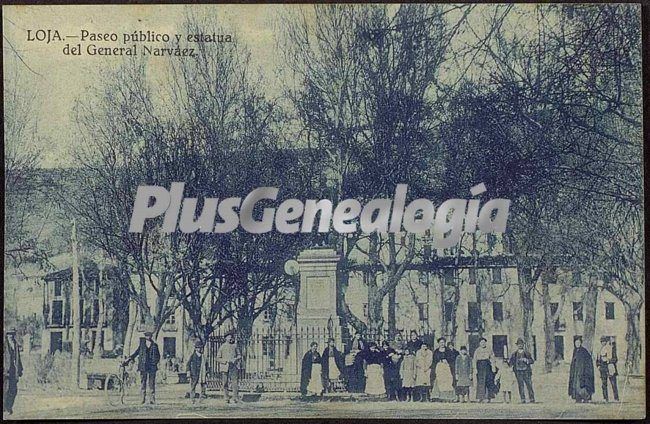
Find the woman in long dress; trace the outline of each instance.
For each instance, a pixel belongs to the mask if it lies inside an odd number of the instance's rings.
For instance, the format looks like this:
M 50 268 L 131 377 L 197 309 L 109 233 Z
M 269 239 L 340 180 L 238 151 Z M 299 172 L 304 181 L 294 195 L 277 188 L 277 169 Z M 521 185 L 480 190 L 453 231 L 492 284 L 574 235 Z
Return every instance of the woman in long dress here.
M 582 403 L 589 402 L 595 390 L 594 385 L 594 369 L 592 356 L 582 345 L 582 339 L 576 339 L 574 343 L 575 347 L 569 373 L 568 395 L 578 403 Z
M 420 399 L 423 402 L 429 400 L 430 394 L 429 392 L 431 387 L 431 371 L 433 363 L 433 354 L 427 344 L 423 343 L 416 354 L 416 377 L 415 386 L 419 389 Z
M 342 355 L 335 345 L 335 340 L 331 337 L 328 341 L 328 345 L 324 350 L 322 354 L 322 373 L 323 383 L 326 392 L 334 392 L 334 382 L 340 378 L 344 364 Z
M 350 345 L 349 352 L 345 357 L 345 361 L 348 384 L 348 391 L 352 393 L 360 393 L 364 392 L 365 385 L 364 370 L 364 355 L 366 351 L 366 344 L 360 333 L 356 333 Z
M 477 376 L 476 399 L 480 402 L 489 401 L 496 396 L 497 391 L 494 381 L 495 370 L 496 366 L 493 353 L 487 346 L 487 340 L 481 337 L 479 346 L 474 353 L 473 361 Z
M 375 342 L 371 342 L 369 346 L 369 350 L 365 356 L 366 366 L 366 377 L 365 394 L 372 396 L 384 396 L 386 393 L 383 375 L 382 365 L 384 361 L 384 356 Z
M 446 341 L 443 337 L 437 340 L 438 344 L 438 348 L 433 353 L 433 364 L 434 362 L 432 398 L 436 399 L 449 400 L 454 400 L 454 389 L 453 384 L 454 380 L 452 372 L 452 367 L 449 361 L 449 351 L 447 350 Z
M 391 347 L 389 341 L 383 341 L 382 344 L 384 383 L 387 395 L 387 400 L 400 401 L 400 395 L 401 383 L 400 380 L 400 368 L 401 356 L 395 349 Z
M 310 345 L 310 350 L 303 355 L 301 378 L 301 392 L 303 396 L 312 395 L 321 396 L 324 389 L 322 383 L 322 358 L 318 351 L 318 343 L 312 342 Z

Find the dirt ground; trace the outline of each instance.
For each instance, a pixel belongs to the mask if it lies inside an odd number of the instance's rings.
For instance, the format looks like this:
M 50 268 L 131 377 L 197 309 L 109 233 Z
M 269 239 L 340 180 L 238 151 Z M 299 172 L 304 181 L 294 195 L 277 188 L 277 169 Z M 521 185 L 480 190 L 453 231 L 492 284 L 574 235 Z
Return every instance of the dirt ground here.
M 207 418 L 286 417 L 389 418 L 494 418 L 575 419 L 616 418 L 639 419 L 645 416 L 645 384 L 643 378 L 621 378 L 619 384 L 622 403 L 603 403 L 599 386 L 591 404 L 576 404 L 566 396 L 566 385 L 561 376 L 548 376 L 544 378 L 545 384 L 536 381 L 538 404 L 520 404 L 515 393 L 513 403 L 504 405 L 499 398 L 490 403 L 423 403 L 391 402 L 352 397 L 348 395 L 338 396 L 314 402 L 301 401 L 294 393 L 278 394 L 264 394 L 256 401 L 228 404 L 216 393 L 209 392 L 210 397 L 194 405 L 184 396 L 188 387 L 184 385 L 159 385 L 156 405 L 140 405 L 137 392 L 128 397 L 124 405 L 112 406 L 102 392 L 94 390 L 52 393 L 42 389 L 30 392 L 20 388 L 12 419 L 67 418 L 71 419 L 130 418 Z

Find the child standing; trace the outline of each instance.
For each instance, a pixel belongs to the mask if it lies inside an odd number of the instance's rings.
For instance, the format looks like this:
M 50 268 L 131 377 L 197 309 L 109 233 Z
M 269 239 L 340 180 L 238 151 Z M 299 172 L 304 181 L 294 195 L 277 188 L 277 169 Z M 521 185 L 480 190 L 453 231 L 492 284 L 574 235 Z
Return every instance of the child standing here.
M 495 381 L 500 385 L 500 392 L 503 393 L 503 403 L 512 403 L 512 392 L 514 388 L 516 379 L 513 371 L 510 367 L 508 363 L 507 358 L 504 358 L 503 361 L 499 367 L 497 373 L 495 377 Z
M 469 399 L 469 390 L 472 383 L 472 359 L 468 354 L 467 347 L 461 345 L 460 352 L 455 361 L 455 366 L 456 386 L 455 390 L 456 394 L 456 401 L 466 403 Z
M 402 380 L 402 386 L 404 390 L 405 401 L 413 401 L 413 389 L 415 386 L 415 377 L 416 373 L 415 360 L 415 353 L 407 348 L 406 347 L 400 369 L 400 376 Z

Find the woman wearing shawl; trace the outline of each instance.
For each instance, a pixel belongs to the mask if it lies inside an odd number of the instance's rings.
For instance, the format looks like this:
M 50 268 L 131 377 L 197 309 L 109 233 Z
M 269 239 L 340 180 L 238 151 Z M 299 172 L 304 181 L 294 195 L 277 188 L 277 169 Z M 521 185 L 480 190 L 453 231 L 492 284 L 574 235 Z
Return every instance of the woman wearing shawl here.
M 432 392 L 434 399 L 451 400 L 454 398 L 454 378 L 452 372 L 452 366 L 449 358 L 452 357 L 447 349 L 445 338 L 442 337 L 437 340 L 438 344 L 438 348 L 433 353 L 433 364 L 432 383 L 433 387 Z M 455 356 L 453 356 L 454 360 L 455 362 Z
M 365 388 L 364 365 L 364 354 L 367 349 L 366 344 L 360 333 L 356 333 L 350 345 L 349 353 L 346 355 L 345 360 L 346 369 L 348 380 L 348 391 L 352 393 L 363 393 Z
M 569 373 L 568 395 L 578 403 L 589 402 L 594 391 L 594 369 L 592 356 L 582 345 L 582 339 L 576 339 L 574 343 L 575 347 Z
M 385 386 L 383 376 L 382 365 L 384 361 L 384 354 L 379 349 L 375 342 L 371 342 L 369 346 L 369 350 L 365 356 L 366 368 L 366 378 L 365 393 L 371 396 L 382 396 L 386 394 Z

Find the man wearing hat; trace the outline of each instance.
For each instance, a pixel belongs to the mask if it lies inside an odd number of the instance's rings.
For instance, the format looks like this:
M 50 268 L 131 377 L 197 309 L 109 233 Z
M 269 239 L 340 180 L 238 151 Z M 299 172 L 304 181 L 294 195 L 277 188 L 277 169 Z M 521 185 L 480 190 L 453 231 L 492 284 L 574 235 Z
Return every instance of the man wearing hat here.
M 596 360 L 596 364 L 598 368 L 601 379 L 604 402 L 609 402 L 608 389 L 608 384 L 611 382 L 614 399 L 614 401 L 619 402 L 619 397 L 617 383 L 617 357 L 616 352 L 610 341 L 609 337 L 605 336 L 600 338 L 601 345 L 601 349 Z
M 20 356 L 20 349 L 16 341 L 16 330 L 13 328 L 8 330 L 4 339 L 3 366 L 3 411 L 10 415 L 13 413 L 13 406 L 18 390 L 17 383 L 23 372 L 23 368 Z
M 517 349 L 512 355 L 509 362 L 514 371 L 518 386 L 518 390 L 520 395 L 521 403 L 526 403 L 524 387 L 525 385 L 528 392 L 529 402 L 534 404 L 535 398 L 532 381 L 532 370 L 531 366 L 534 362 L 532 356 L 525 348 L 525 344 L 522 338 L 518 338 L 516 343 Z
M 142 339 L 138 348 L 133 354 L 126 359 L 125 365 L 134 360 L 137 355 L 138 359 L 138 370 L 141 375 L 141 382 L 142 404 L 146 402 L 147 385 L 149 387 L 150 395 L 150 404 L 155 404 L 155 381 L 158 364 L 160 360 L 160 352 L 158 346 L 152 338 L 152 331 L 145 331 L 144 335 L 144 339 Z
M 226 335 L 226 342 L 219 347 L 217 354 L 217 361 L 221 367 L 222 380 L 223 386 L 224 396 L 228 404 L 232 401 L 228 390 L 232 390 L 233 394 L 233 402 L 239 402 L 238 389 L 238 383 L 240 364 L 242 357 L 235 342 L 234 334 L 230 333 Z
M 200 382 L 201 396 L 205 396 L 206 370 L 205 357 L 203 353 L 204 346 L 202 341 L 198 340 L 195 343 L 195 350 L 190 357 L 186 367 L 190 377 L 190 398 L 192 403 L 195 403 L 195 391 L 196 387 Z

